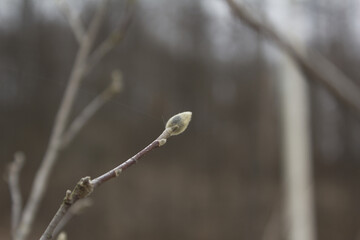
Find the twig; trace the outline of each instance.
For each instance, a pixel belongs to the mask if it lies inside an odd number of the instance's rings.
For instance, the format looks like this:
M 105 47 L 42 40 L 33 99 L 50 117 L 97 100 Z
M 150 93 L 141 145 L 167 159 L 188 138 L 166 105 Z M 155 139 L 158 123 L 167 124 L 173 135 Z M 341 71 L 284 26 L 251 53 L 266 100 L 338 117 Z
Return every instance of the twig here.
M 66 148 L 73 139 L 83 127 L 95 114 L 100 108 L 116 94 L 120 92 L 122 83 L 121 75 L 115 73 L 114 71 L 112 75 L 113 76 L 113 80 L 105 90 L 98 96 L 86 107 L 83 110 L 75 119 L 70 125 L 67 130 L 63 135 L 61 144 L 61 148 Z
M 360 112 L 360 91 L 357 85 L 343 73 L 324 57 L 315 51 L 313 50 L 300 51 L 289 41 L 284 38 L 266 23 L 258 20 L 249 12 L 244 9 L 240 4 L 236 4 L 234 0 L 225 0 L 236 16 L 238 18 L 247 24 L 251 28 L 260 34 L 264 35 L 270 39 L 291 57 L 292 57 L 297 64 L 311 80 L 318 82 L 321 84 L 341 102 L 359 114 Z M 303 52 L 307 52 L 306 56 Z
M 131 23 L 133 15 L 133 11 L 129 6 L 129 10 L 127 12 L 125 17 L 118 27 L 111 33 L 109 35 L 94 51 L 91 55 L 87 64 L 86 74 L 88 74 L 91 69 L 93 69 L 94 64 L 95 65 L 115 47 L 121 42 L 125 35 Z
M 43 234 L 39 240 L 49 240 L 53 238 L 54 232 L 57 226 L 61 221 L 69 210 L 71 206 L 81 199 L 85 198 L 91 194 L 97 187 L 113 178 L 118 177 L 122 171 L 133 165 L 144 155 L 152 150 L 165 144 L 167 140 L 170 136 L 177 135 L 183 132 L 187 127 L 191 119 L 192 112 L 183 112 L 172 117 L 168 122 L 165 129 L 161 135 L 150 144 L 132 157 L 118 166 L 104 174 L 92 180 L 90 177 L 85 177 L 80 180 L 75 187 L 73 191 L 67 190 L 66 195 L 60 207 Z
M 59 233 L 68 223 L 74 216 L 78 215 L 82 212 L 93 204 L 91 199 L 90 198 L 86 198 L 80 200 L 75 203 L 74 204 L 64 216 L 62 220 L 59 223 L 54 230 L 54 232 L 53 236 L 57 236 Z
M 80 17 L 75 17 L 73 13 L 65 0 L 57 0 L 58 5 L 60 9 L 65 16 L 68 21 L 75 36 L 75 37 L 79 44 L 81 44 L 82 39 L 85 34 L 85 32 L 83 24 L 79 18 Z
M 92 49 L 92 45 L 95 41 L 99 31 L 100 27 L 101 26 L 105 15 L 109 0 L 102 0 L 90 23 L 88 30 L 86 34 L 86 38 L 90 41 L 89 44 L 89 48 Z
M 66 126 L 77 93 L 81 82 L 84 76 L 84 71 L 86 67 L 86 63 L 93 44 L 94 43 L 99 25 L 98 20 L 93 20 L 85 37 L 82 38 L 78 52 L 75 61 L 64 96 L 59 109 L 57 113 L 53 129 L 50 137 L 49 144 L 46 150 L 44 157 L 36 175 L 31 189 L 29 198 L 23 212 L 19 226 L 17 230 L 16 237 L 17 240 L 23 240 L 27 238 L 33 223 L 34 219 L 44 195 L 50 176 L 50 174 L 58 157 L 61 146 L 62 135 Z M 100 19 L 99 14 L 95 14 L 95 18 Z M 99 12 L 103 11 L 103 5 L 101 5 Z
M 9 169 L 8 181 L 11 198 L 12 204 L 11 214 L 12 214 L 11 218 L 12 236 L 15 237 L 17 227 L 19 223 L 20 219 L 21 212 L 22 206 L 22 197 L 19 184 L 19 178 L 20 172 L 24 164 L 25 160 L 25 156 L 23 152 L 16 152 L 14 156 L 14 161 L 10 164 Z
M 160 146 L 166 142 L 166 140 L 170 135 L 169 136 L 169 131 L 165 130 L 162 135 L 164 135 L 162 137 L 155 140 L 150 144 L 142 150 L 132 157 L 115 168 L 100 176 L 92 180 L 91 181 L 92 186 L 95 188 L 108 181 L 111 179 L 119 176 L 121 172 L 125 170 L 136 163 L 142 156 L 154 149 Z M 161 140 L 165 140 L 165 142 L 163 141 L 159 141 Z

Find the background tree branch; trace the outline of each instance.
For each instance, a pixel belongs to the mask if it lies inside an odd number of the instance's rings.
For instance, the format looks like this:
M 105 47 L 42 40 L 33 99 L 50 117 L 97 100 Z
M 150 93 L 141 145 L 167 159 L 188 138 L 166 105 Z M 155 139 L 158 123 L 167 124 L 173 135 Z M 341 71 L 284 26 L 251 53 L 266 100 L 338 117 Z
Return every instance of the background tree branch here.
M 340 70 L 324 57 L 320 54 L 313 50 L 307 49 L 305 51 L 301 51 L 295 47 L 292 43 L 283 37 L 272 27 L 268 23 L 259 20 L 255 17 L 240 4 L 235 2 L 234 0 L 225 0 L 237 18 L 245 23 L 245 24 L 258 33 L 272 40 L 282 50 L 288 54 L 308 77 L 312 80 L 319 83 L 323 86 L 339 100 L 343 104 L 353 110 L 360 116 L 360 92 L 359 87 Z
M 14 237 L 16 234 L 16 230 L 18 226 L 20 220 L 22 205 L 22 196 L 19 184 L 19 179 L 20 173 L 25 161 L 25 157 L 24 153 L 20 152 L 16 152 L 14 156 L 14 161 L 10 164 L 9 168 L 8 177 L 8 181 L 11 199 L 12 203 L 11 208 L 12 206 L 11 213 L 11 218 L 12 236 Z
M 102 0 L 99 4 L 99 5 L 91 21 L 86 34 L 86 38 L 89 42 L 88 41 L 90 51 L 91 51 L 94 43 L 98 35 L 99 30 L 103 22 L 104 18 L 107 8 L 109 1 L 110 0 Z M 85 68 L 87 67 L 85 66 L 84 66 Z
M 90 69 L 87 66 L 88 58 L 96 38 L 104 16 L 108 2 L 108 0 L 102 0 L 92 19 L 88 29 L 85 35 L 81 37 L 80 45 L 76 57 L 64 95 L 55 119 L 55 122 L 50 137 L 49 144 L 46 150 L 41 164 L 37 172 L 31 189 L 29 198 L 26 204 L 21 217 L 20 223 L 17 229 L 15 239 L 18 240 L 23 240 L 27 238 L 30 232 L 31 228 L 47 187 L 51 174 L 53 168 L 58 158 L 59 152 L 63 147 L 62 138 L 67 125 L 72 108 L 81 83 L 84 78 L 86 69 Z M 75 34 L 80 34 L 77 28 L 73 30 Z M 70 23 L 74 19 L 69 19 Z M 79 22 L 76 26 L 80 26 Z
M 84 126 L 96 113 L 100 108 L 110 100 L 113 96 L 121 91 L 122 85 L 122 79 L 121 74 L 117 71 L 112 72 L 112 81 L 107 88 L 85 107 L 81 113 L 75 119 L 64 133 L 62 139 L 61 148 L 64 148 L 69 145 L 73 139 Z
M 85 30 L 84 26 L 79 17 L 75 16 L 70 8 L 68 4 L 65 0 L 57 0 L 57 1 L 59 8 L 62 12 L 68 21 L 71 28 L 73 32 L 75 37 L 79 44 L 81 44 L 83 36 L 85 35 Z
M 133 18 L 134 10 L 131 6 L 127 6 L 127 7 L 124 19 L 123 18 L 118 27 L 113 30 L 103 42 L 99 44 L 99 45 L 93 52 L 89 58 L 87 65 L 86 74 L 88 74 L 94 66 L 100 62 L 102 58 L 106 56 L 109 52 L 121 42 L 125 35 L 128 29 L 131 24 Z M 127 3 L 130 4 L 134 4 L 132 3 Z

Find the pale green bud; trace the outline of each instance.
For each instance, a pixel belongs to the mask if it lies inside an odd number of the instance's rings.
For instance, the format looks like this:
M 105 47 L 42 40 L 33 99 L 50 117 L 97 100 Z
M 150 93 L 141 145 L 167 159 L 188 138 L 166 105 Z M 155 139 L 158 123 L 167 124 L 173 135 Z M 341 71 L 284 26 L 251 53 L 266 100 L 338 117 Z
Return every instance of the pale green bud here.
M 159 146 L 163 146 L 167 141 L 166 139 L 160 139 L 159 142 Z
M 169 119 L 166 125 L 166 129 L 171 129 L 170 136 L 171 134 L 171 136 L 180 134 L 185 131 L 188 126 L 192 116 L 192 112 L 186 111 L 188 112 L 183 112 L 176 115 L 175 115 Z

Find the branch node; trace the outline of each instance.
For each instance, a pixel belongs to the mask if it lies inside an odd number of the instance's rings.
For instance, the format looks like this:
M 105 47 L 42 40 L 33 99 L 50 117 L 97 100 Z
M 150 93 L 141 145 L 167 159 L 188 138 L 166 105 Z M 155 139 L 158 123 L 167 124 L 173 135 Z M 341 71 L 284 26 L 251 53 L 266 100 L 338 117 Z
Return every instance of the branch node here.
M 121 174 L 122 170 L 121 167 L 120 169 L 116 169 L 115 172 L 116 177 L 117 177 Z
M 91 183 L 91 179 L 88 175 L 87 177 L 81 178 L 80 180 L 75 187 L 70 196 L 71 201 L 74 202 L 78 200 L 86 197 L 91 194 L 93 190 L 93 186 Z
M 72 203 L 71 196 L 71 192 L 72 194 L 71 190 L 67 190 L 65 196 L 64 201 L 63 199 L 63 203 L 67 205 L 71 205 Z

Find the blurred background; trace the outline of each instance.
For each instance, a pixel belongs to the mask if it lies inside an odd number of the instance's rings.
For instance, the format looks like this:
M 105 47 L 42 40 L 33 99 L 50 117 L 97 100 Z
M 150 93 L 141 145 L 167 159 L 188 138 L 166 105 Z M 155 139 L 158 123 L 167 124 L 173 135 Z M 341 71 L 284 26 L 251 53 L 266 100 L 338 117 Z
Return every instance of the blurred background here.
M 161 133 L 168 118 L 181 111 L 193 111 L 193 119 L 187 131 L 182 135 L 171 138 L 165 146 L 152 152 L 118 178 L 105 184 L 92 195 L 93 205 L 71 220 L 65 229 L 70 239 L 262 239 L 288 239 L 285 233 L 288 229 L 283 218 L 285 178 L 282 103 L 281 88 L 284 66 L 281 51 L 233 16 L 224 0 L 137 0 L 132 23 L 123 41 L 93 69 L 91 74 L 82 82 L 71 116 L 71 120 L 109 84 L 112 69 L 120 69 L 124 77 L 124 90 L 111 100 L 93 117 L 69 146 L 61 152 L 30 238 L 36 239 L 43 231 L 56 211 L 67 189 L 71 189 L 82 176 L 96 177 L 127 159 L 148 144 Z M 68 80 L 78 46 L 70 27 L 55 1 L 29 0 L 0 0 L 0 169 L 5 179 L 7 166 L 12 161 L 15 151 L 23 151 L 27 159 L 21 175 L 21 189 L 26 200 L 35 174 L 45 152 L 55 117 Z M 345 239 L 360 240 L 360 131 L 359 116 L 349 111 L 319 84 L 306 80 L 307 119 L 308 171 L 311 192 L 312 216 L 316 239 L 325 240 Z M 258 0 L 254 1 L 238 1 L 260 18 L 266 19 L 280 32 L 321 53 L 355 81 L 360 78 L 360 2 L 356 0 Z M 0 181 L 0 239 L 10 239 L 10 196 L 6 181 Z M 123 16 L 124 2 L 112 0 L 96 43 L 104 40 Z M 69 6 L 87 25 L 98 5 L 96 1 L 73 0 L 68 2 Z

